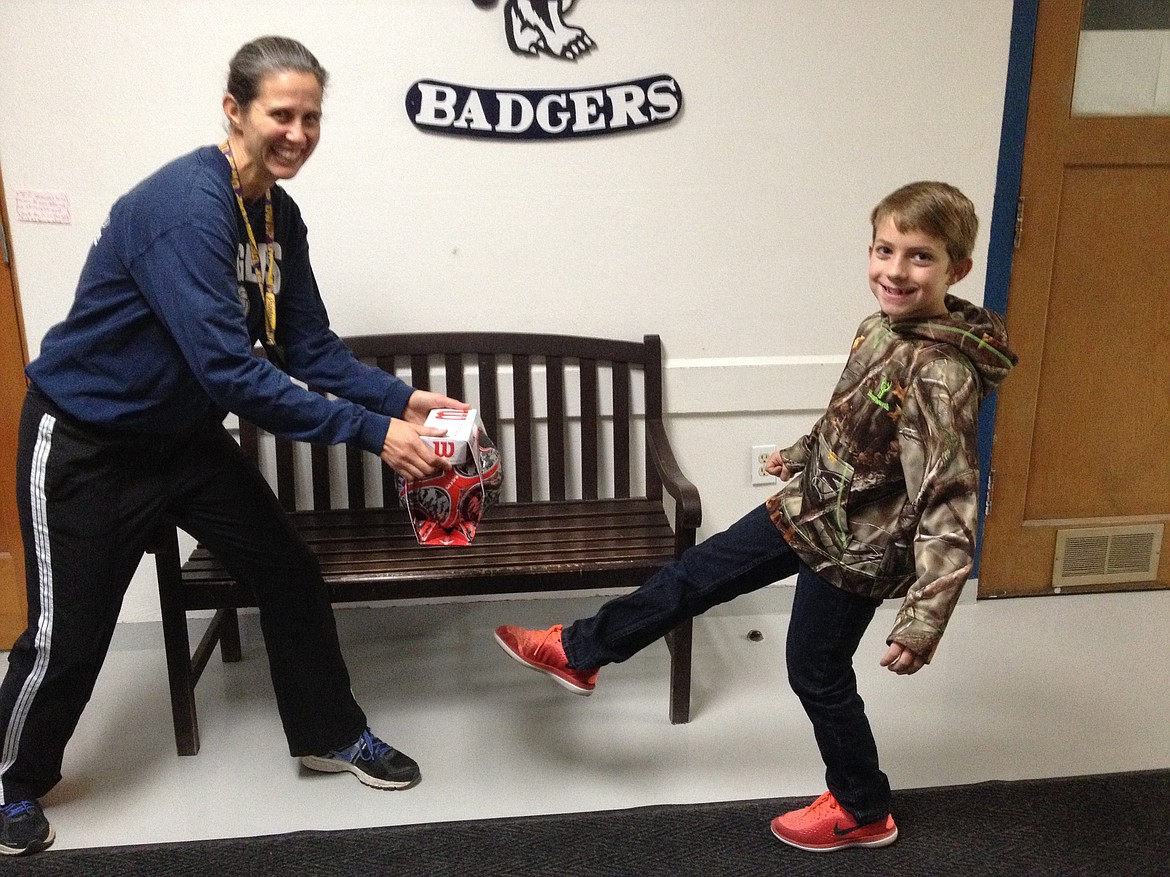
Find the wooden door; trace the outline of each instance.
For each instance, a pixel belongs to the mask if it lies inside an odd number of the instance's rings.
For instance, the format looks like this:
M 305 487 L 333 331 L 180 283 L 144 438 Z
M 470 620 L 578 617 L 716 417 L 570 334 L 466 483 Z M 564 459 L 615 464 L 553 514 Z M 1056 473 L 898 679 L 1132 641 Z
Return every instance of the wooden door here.
M 27 361 L 27 349 L 14 272 L 2 176 L 0 176 L 0 649 L 8 649 L 26 626 L 27 610 L 23 551 L 16 507 L 15 484 L 15 459 L 20 412 L 26 386 L 23 369 Z
M 1021 223 L 1013 262 L 1007 315 L 1009 334 L 1021 361 L 1000 390 L 992 459 L 991 501 L 985 524 L 979 583 L 980 597 L 1170 586 L 1170 549 L 1160 552 L 1160 530 L 1170 531 L 1170 339 L 1170 116 L 1087 114 L 1074 106 L 1083 4 L 1066 0 L 1039 0 L 1021 184 Z M 1115 535 L 1119 545 L 1134 545 L 1149 570 L 1123 564 L 1099 584 L 1096 569 L 1079 588 L 1075 567 L 1069 576 L 1067 545 L 1089 552 L 1075 561 L 1096 563 L 1092 550 L 1111 551 Z

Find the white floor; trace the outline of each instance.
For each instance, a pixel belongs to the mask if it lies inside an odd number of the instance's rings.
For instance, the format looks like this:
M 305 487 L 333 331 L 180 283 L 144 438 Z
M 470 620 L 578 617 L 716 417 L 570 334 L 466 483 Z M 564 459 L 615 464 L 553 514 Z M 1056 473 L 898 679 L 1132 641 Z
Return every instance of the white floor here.
M 58 833 L 55 849 L 630 807 L 641 805 L 820 794 L 822 771 L 807 722 L 786 683 L 782 667 L 789 587 L 775 586 L 717 609 L 697 621 L 692 723 L 674 727 L 667 722 L 666 648 L 659 642 L 627 663 L 607 668 L 593 697 L 577 697 L 508 659 L 491 640 L 491 629 L 500 622 L 540 626 L 589 614 L 600 598 L 571 598 L 338 610 L 338 621 L 355 688 L 376 732 L 420 761 L 424 780 L 408 792 L 369 790 L 348 776 L 306 772 L 286 753 L 254 617 L 245 625 L 244 662 L 226 666 L 213 658 L 197 691 L 203 749 L 194 757 L 175 756 L 161 636 L 156 625 L 122 625 L 92 701 L 67 752 L 63 780 L 42 802 Z M 857 657 L 860 683 L 887 771 L 895 788 L 1170 767 L 1170 693 L 1165 677 L 1170 661 L 1170 592 L 977 601 L 963 599 L 934 663 L 914 677 L 895 677 L 877 666 L 896 606 L 890 602 L 880 610 Z

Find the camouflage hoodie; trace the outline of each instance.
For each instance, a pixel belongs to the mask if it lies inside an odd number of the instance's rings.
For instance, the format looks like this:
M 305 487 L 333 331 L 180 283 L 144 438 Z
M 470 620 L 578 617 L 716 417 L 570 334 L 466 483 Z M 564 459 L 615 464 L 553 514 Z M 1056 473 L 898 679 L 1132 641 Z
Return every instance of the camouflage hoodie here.
M 827 409 L 808 434 L 781 454 L 795 476 L 767 503 L 771 516 L 797 554 L 825 580 L 852 593 L 879 598 L 906 597 L 887 642 L 897 642 L 930 660 L 972 567 L 977 520 L 977 417 L 981 401 L 994 390 L 1017 360 L 1008 345 L 1002 316 L 948 294 L 945 317 L 894 322 L 879 312 L 859 326 L 847 363 Z

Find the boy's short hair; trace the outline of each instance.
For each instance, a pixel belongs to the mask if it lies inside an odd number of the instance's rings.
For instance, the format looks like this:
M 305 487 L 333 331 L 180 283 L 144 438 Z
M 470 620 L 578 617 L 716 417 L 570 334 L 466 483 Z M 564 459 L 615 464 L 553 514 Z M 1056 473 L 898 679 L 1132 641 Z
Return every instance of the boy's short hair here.
M 888 216 L 901 233 L 921 231 L 943 240 L 952 265 L 971 257 L 978 228 L 978 219 L 972 202 L 957 188 L 947 183 L 932 181 L 918 181 L 901 187 L 881 200 L 870 215 L 875 236 L 877 227 Z

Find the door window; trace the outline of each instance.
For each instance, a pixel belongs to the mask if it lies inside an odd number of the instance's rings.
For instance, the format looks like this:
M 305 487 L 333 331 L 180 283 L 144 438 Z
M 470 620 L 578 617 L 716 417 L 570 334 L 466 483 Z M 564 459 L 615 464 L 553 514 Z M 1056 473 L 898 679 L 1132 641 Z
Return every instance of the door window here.
M 1073 97 L 1073 115 L 1144 116 L 1170 116 L 1170 3 L 1165 0 L 1086 0 L 1082 20 Z

